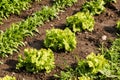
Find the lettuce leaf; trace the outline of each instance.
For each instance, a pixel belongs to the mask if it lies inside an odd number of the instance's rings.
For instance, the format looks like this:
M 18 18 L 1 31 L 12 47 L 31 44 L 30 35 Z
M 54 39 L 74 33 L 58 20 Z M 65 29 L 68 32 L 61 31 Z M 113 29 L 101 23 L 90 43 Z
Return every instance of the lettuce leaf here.
M 48 73 L 55 67 L 54 62 L 54 55 L 52 51 L 53 50 L 47 49 L 49 50 L 43 49 L 39 50 L 33 49 L 25 49 L 24 52 L 24 57 L 20 55 L 19 54 L 18 60 L 18 64 L 16 65 L 16 69 L 24 68 L 29 72 L 37 73 L 41 71 L 46 70 L 47 74 Z
M 46 37 L 44 41 L 45 47 L 50 48 L 56 51 L 59 50 L 72 51 L 75 47 L 76 49 L 76 39 L 75 35 L 70 29 L 66 28 L 65 30 L 55 29 L 47 30 L 46 33 L 47 31 L 46 36 Z
M 75 32 L 79 32 L 83 30 L 93 31 L 92 30 L 94 29 L 94 25 L 95 21 L 94 22 L 94 17 L 89 14 L 90 13 L 79 12 L 74 15 L 69 17 L 67 17 L 66 23 L 67 21 L 67 26 L 73 30 Z

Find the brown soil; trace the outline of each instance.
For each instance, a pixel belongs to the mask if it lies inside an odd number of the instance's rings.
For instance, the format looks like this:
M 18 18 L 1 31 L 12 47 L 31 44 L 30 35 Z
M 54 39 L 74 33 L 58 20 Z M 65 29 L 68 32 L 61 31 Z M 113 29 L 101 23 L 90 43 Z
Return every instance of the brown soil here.
M 115 5 L 114 3 L 108 4 L 106 6 L 106 11 L 100 15 L 94 16 L 95 20 L 95 27 L 93 32 L 89 32 L 85 31 L 76 34 L 77 40 L 77 47 L 73 51 L 69 53 L 61 52 L 54 52 L 55 58 L 55 63 L 56 67 L 55 68 L 51 73 L 47 74 L 43 72 L 36 74 L 29 73 L 23 70 L 21 71 L 16 70 L 15 67 L 17 63 L 17 59 L 19 54 L 23 54 L 24 49 L 27 48 L 34 48 L 39 49 L 44 48 L 43 41 L 45 38 L 45 31 L 54 27 L 57 28 L 64 29 L 65 27 L 66 21 L 66 17 L 72 15 L 77 12 L 80 11 L 82 4 L 86 1 L 84 0 L 78 0 L 78 2 L 74 5 L 71 7 L 65 9 L 65 11 L 60 13 L 59 15 L 59 19 L 55 19 L 49 22 L 46 22 L 42 27 L 38 27 L 40 34 L 36 34 L 35 36 L 31 37 L 27 37 L 24 41 L 26 44 L 26 46 L 22 47 L 20 47 L 20 52 L 6 58 L 0 59 L 1 62 L 2 60 L 4 64 L 0 65 L 0 77 L 2 77 L 6 75 L 11 75 L 16 77 L 17 79 L 18 80 L 54 80 L 56 79 L 52 76 L 55 74 L 59 74 L 61 70 L 64 70 L 66 66 L 70 65 L 72 66 L 77 62 L 76 57 L 76 56 L 79 58 L 85 58 L 87 54 L 91 53 L 92 52 L 96 53 L 100 53 L 100 51 L 99 49 L 102 43 L 108 48 L 110 47 L 111 43 L 117 36 L 116 34 L 117 32 L 115 28 L 116 24 L 116 21 L 120 19 L 120 0 L 117 0 L 117 2 Z M 42 0 L 42 2 L 38 3 L 33 3 L 33 7 L 26 11 L 23 11 L 20 16 L 16 15 L 11 15 L 9 19 L 8 20 L 4 20 L 4 24 L 2 25 L 0 25 L 0 29 L 3 30 L 4 30 L 12 23 L 20 21 L 24 19 L 28 16 L 29 16 L 34 12 L 40 9 L 42 5 L 46 5 L 51 4 L 50 1 L 51 0 Z M 105 35 L 107 36 L 107 40 L 102 40 L 102 36 Z

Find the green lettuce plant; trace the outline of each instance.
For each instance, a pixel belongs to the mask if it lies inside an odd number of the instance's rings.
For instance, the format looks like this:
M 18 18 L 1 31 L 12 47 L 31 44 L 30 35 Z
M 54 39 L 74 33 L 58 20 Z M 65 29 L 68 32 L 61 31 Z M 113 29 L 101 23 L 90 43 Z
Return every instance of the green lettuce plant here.
M 85 2 L 87 3 L 83 4 L 82 9 L 83 12 L 88 12 L 92 15 L 95 15 L 100 14 L 105 11 L 105 6 L 104 8 L 105 3 L 104 0 L 92 0 L 89 2 Z
M 5 77 L 1 78 L 0 79 L 1 80 L 16 80 L 16 78 L 11 76 L 6 75 Z
M 18 64 L 16 65 L 16 69 L 26 68 L 24 69 L 29 72 L 37 73 L 41 71 L 45 71 L 44 70 L 48 73 L 52 71 L 51 70 L 55 67 L 54 59 L 54 55 L 52 51 L 53 50 L 47 49 L 49 50 L 43 49 L 38 50 L 34 49 L 25 49 L 24 52 L 24 56 L 19 55 L 18 60 Z
M 93 53 L 92 53 L 88 55 L 85 60 L 81 60 L 78 62 L 78 66 L 76 67 L 75 72 L 76 73 L 80 76 L 82 76 L 82 75 L 90 77 L 92 79 L 94 79 L 103 78 L 101 77 L 106 78 L 111 76 L 109 75 L 112 75 L 110 70 L 110 66 L 109 61 L 103 56 L 105 55 L 99 55 L 101 54 L 96 55 Z
M 78 1 L 76 0 L 54 0 L 54 5 L 58 8 L 64 8 L 66 6 L 71 6 L 76 2 Z
M 74 15 L 67 17 L 66 24 L 67 26 L 75 32 L 80 32 L 84 30 L 92 31 L 94 29 L 94 25 L 95 21 L 94 22 L 94 17 L 88 13 L 80 12 L 79 12 Z
M 74 77 L 74 79 L 85 80 L 96 80 L 101 79 L 99 80 L 104 80 L 109 79 L 107 78 L 113 79 L 113 75 L 111 74 L 112 72 L 110 69 L 110 64 L 108 60 L 104 57 L 104 55 L 97 54 L 99 55 L 97 55 L 93 53 L 89 54 L 86 58 L 87 59 L 82 60 L 79 60 L 76 67 L 74 68 L 70 68 L 70 67 L 66 69 L 66 73 L 65 71 L 62 71 L 60 76 L 60 80 L 73 80 Z
M 63 30 L 59 29 L 55 29 L 47 30 L 46 33 L 46 37 L 44 41 L 44 43 L 45 47 L 50 48 L 56 51 L 59 50 L 72 51 L 75 47 L 76 49 L 76 39 L 75 34 L 69 29 L 67 28 Z
M 91 69 L 91 73 L 96 74 L 96 73 L 104 71 L 105 68 L 106 70 L 107 66 L 109 69 L 110 66 L 107 59 L 104 58 L 104 55 L 102 55 L 98 54 L 97 56 L 93 53 L 92 53 L 86 57 L 87 61 L 87 63 Z
M 82 76 L 77 78 L 80 80 L 94 80 L 90 78 L 91 77 L 86 76 Z

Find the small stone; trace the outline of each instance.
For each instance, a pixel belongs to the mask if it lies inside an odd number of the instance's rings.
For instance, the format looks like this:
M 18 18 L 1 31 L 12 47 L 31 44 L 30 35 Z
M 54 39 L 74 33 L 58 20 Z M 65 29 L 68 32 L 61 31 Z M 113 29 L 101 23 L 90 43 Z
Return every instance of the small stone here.
M 51 24 L 49 25 L 53 27 L 55 25 Z
M 28 42 L 26 41 L 23 43 L 28 44 Z
M 25 78 L 22 79 L 25 80 Z
M 12 72 L 12 76 L 13 75 L 16 73 Z
M 107 36 L 105 35 L 103 35 L 102 38 L 102 40 L 107 40 Z

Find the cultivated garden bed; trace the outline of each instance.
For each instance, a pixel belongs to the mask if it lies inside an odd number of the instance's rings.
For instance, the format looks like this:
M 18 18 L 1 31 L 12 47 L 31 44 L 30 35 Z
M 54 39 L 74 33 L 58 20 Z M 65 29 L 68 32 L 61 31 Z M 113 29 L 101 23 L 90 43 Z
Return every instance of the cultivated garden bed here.
M 106 49 L 111 49 L 112 44 L 115 39 L 119 38 L 119 30 L 115 27 L 117 26 L 117 22 L 120 18 L 120 1 L 116 0 L 116 3 L 114 2 L 107 3 L 103 6 L 105 6 L 105 10 L 99 14 L 91 14 L 94 19 L 94 28 L 89 30 L 85 29 L 86 30 L 81 29 L 80 32 L 76 30 L 74 35 L 76 38 L 76 43 L 73 42 L 73 43 L 68 40 L 67 41 L 75 45 L 76 46 L 72 46 L 72 49 L 71 49 L 67 47 L 67 49 L 63 44 L 61 45 L 55 45 L 60 47 L 57 49 L 49 46 L 45 47 L 45 41 L 47 34 L 46 30 L 57 29 L 63 30 L 68 26 L 67 23 L 66 18 L 76 14 L 76 13 L 84 11 L 86 12 L 86 10 L 82 10 L 82 7 L 86 0 L 79 0 L 73 4 L 71 5 L 61 5 L 59 6 L 63 8 L 60 8 L 60 12 L 58 9 L 52 12 L 57 14 L 53 15 L 55 14 L 49 16 L 49 18 L 46 17 L 44 14 L 46 13 L 51 14 L 51 12 L 47 12 L 41 13 L 39 12 L 33 15 L 33 13 L 34 13 L 41 10 L 43 5 L 45 6 L 45 5 L 49 6 L 51 10 L 55 8 L 51 7 L 56 0 L 42 0 L 38 2 L 36 1 L 31 2 L 31 7 L 29 7 L 29 9 L 22 11 L 19 15 L 11 14 L 8 18 L 7 20 L 3 19 L 3 24 L 0 25 L 0 29 L 4 32 L 8 30 L 14 22 L 16 24 L 20 22 L 21 22 L 21 26 L 25 23 L 26 19 L 27 21 L 36 20 L 37 23 L 37 19 L 32 18 L 30 16 L 34 17 L 35 16 L 38 18 L 42 19 L 45 24 L 43 24 L 39 22 L 34 25 L 32 25 L 32 22 L 26 25 L 30 25 L 25 29 L 29 31 L 31 30 L 31 32 L 27 32 L 24 34 L 20 33 L 24 38 L 20 43 L 24 42 L 24 46 L 20 46 L 20 45 L 17 46 L 19 50 L 16 53 L 13 46 L 18 44 L 13 44 L 12 45 L 13 49 L 12 54 L 10 56 L 11 52 L 8 48 L 8 51 L 6 47 L 5 51 L 1 51 L 3 47 L 0 45 L 1 50 L 0 53 L 1 57 L 0 58 L 0 77 L 3 77 L 7 75 L 12 76 L 13 76 L 18 80 L 57 80 L 61 79 L 59 78 L 61 71 L 66 71 L 66 67 L 71 67 L 74 69 L 77 65 L 78 59 L 86 59 L 86 56 L 90 54 L 92 52 L 96 54 L 98 54 L 107 53 Z M 29 48 L 33 48 L 39 50 L 43 48 L 48 50 L 48 47 L 52 49 L 53 50 L 55 66 L 54 65 L 54 69 L 52 65 L 52 71 L 51 69 L 49 73 L 49 69 L 42 70 L 38 72 L 36 71 L 35 73 L 26 71 L 24 67 L 20 69 L 16 69 L 16 65 L 18 64 L 18 55 L 24 55 L 24 49 Z M 31 27 L 29 30 L 29 26 L 36 26 L 35 28 L 38 28 L 37 32 L 34 32 L 37 30 Z M 44 15 L 45 19 L 43 19 L 39 16 L 39 14 Z M 120 73 L 116 76 L 119 76 L 119 79 L 115 78 L 115 80 L 119 80 L 120 78 Z M 24 31 L 24 29 L 22 26 L 23 30 L 19 27 L 18 30 Z M 61 34 L 64 32 L 60 31 L 63 32 L 60 34 L 67 36 L 68 38 L 68 34 Z M 69 39 L 74 41 L 74 37 L 71 38 L 69 38 Z M 118 70 L 120 70 L 120 65 L 118 65 Z M 9 40 L 9 37 L 7 43 L 9 43 L 11 38 Z M 5 52 L 6 52 L 8 57 L 3 57 L 6 56 Z M 44 70 L 48 70 L 47 74 Z M 72 77 L 72 79 L 71 80 L 75 80 L 76 79 Z M 119 57 L 117 62 L 119 62 L 120 57 Z M 28 18 L 29 16 L 31 19 L 28 20 Z M 46 45 L 50 44 L 51 43 L 46 43 Z M 87 22 L 92 22 L 92 20 L 91 20 Z M 78 75 L 77 75 L 77 77 L 82 77 Z M 64 78 L 63 80 L 69 80 Z M 80 80 L 86 80 L 81 78 Z M 114 80 L 112 77 L 110 80 Z M 103 80 L 107 79 L 109 79 L 110 78 L 105 79 L 103 78 Z M 102 80 L 102 79 L 96 79 L 98 80 Z M 1 42 L 0 42 L 1 45 L 3 43 Z M 85 79 L 88 80 L 92 80 L 90 79 Z M 60 48 L 62 47 L 64 46 L 64 48 Z M 119 52 L 118 56 L 120 56 Z M 48 21 L 47 19 L 51 20 Z M 11 33 L 14 34 L 15 32 Z M 17 43 L 17 40 L 15 40 L 16 42 Z M 117 44 L 119 43 L 120 45 L 119 41 Z M 99 75 L 99 74 L 100 73 L 96 74 Z M 89 26 L 91 25 L 86 25 Z M 29 49 L 28 52 L 30 51 Z

